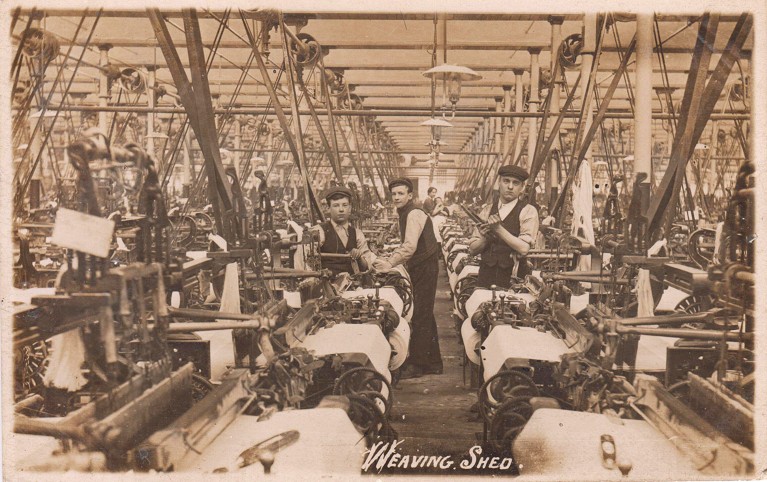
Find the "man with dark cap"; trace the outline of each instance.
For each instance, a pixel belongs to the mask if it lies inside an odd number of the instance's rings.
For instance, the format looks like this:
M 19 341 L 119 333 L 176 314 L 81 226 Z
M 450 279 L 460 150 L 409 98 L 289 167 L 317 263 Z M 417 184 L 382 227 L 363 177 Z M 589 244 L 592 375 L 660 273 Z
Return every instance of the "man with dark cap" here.
M 330 220 L 312 228 L 313 231 L 319 234 L 320 252 L 328 254 L 349 254 L 351 259 L 326 257 L 322 259 L 322 267 L 330 270 L 335 275 L 342 272 L 353 273 L 352 259 L 361 263 L 360 269 L 364 271 L 370 266 L 376 257 L 370 250 L 364 235 L 360 229 L 353 226 L 349 222 L 352 209 L 351 199 L 353 195 L 350 189 L 343 186 L 333 186 L 326 191 L 324 198 L 328 202 Z
M 426 374 L 442 374 L 443 367 L 439 345 L 434 310 L 438 271 L 438 255 L 439 249 L 429 217 L 424 211 L 415 207 L 413 203 L 413 186 L 410 180 L 403 178 L 390 181 L 389 188 L 399 216 L 399 225 L 402 244 L 386 259 L 380 258 L 373 263 L 374 270 L 385 271 L 399 264 L 405 265 L 410 276 L 413 289 L 413 303 L 412 328 L 407 365 L 402 371 L 401 379 L 416 378 Z
M 525 182 L 530 175 L 522 166 L 504 165 L 498 170 L 499 182 L 499 197 L 495 199 L 480 212 L 479 216 L 488 221 L 476 228 L 468 246 L 471 255 L 481 254 L 481 259 L 477 282 L 477 286 L 487 288 L 493 285 L 503 288 L 509 288 L 512 277 L 522 278 L 531 272 L 525 256 L 533 245 L 537 236 L 539 224 L 537 209 L 520 198 Z
M 435 214 L 434 211 L 436 207 L 436 201 L 437 189 L 434 187 L 429 187 L 427 191 L 427 197 L 423 203 L 423 209 L 427 214 L 431 216 Z

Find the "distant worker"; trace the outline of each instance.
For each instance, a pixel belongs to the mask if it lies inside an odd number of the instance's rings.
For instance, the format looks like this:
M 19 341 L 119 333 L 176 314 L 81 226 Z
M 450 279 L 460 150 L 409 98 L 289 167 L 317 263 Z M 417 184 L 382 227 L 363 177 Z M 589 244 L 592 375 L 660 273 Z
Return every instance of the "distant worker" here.
M 423 203 L 423 208 L 425 212 L 431 216 L 432 216 L 436 213 L 432 212 L 435 210 L 436 206 L 437 189 L 434 187 L 429 187 L 427 191 L 427 197 Z
M 374 270 L 385 271 L 399 264 L 405 265 L 410 276 L 413 289 L 412 331 L 407 366 L 402 370 L 401 379 L 416 378 L 426 374 L 442 374 L 443 367 L 434 312 L 438 271 L 438 257 L 439 249 L 430 218 L 424 211 L 415 207 L 413 200 L 413 186 L 410 180 L 403 178 L 390 181 L 389 189 L 399 217 L 399 228 L 402 244 L 386 259 L 379 258 L 373 264 Z
M 442 198 L 438 197 L 435 200 L 435 207 L 432 213 L 432 216 L 444 216 L 446 217 L 450 215 L 450 210 L 443 202 Z
M 328 203 L 330 220 L 311 228 L 319 234 L 320 252 L 326 254 L 348 254 L 349 258 L 343 258 L 323 257 L 322 262 L 322 267 L 329 270 L 335 275 L 344 272 L 353 273 L 352 260 L 358 262 L 360 271 L 366 271 L 377 257 L 370 251 L 366 238 L 361 230 L 351 225 L 349 221 L 352 211 L 352 191 L 343 186 L 333 186 L 325 194 L 325 199 Z
M 531 272 L 525 256 L 534 245 L 538 234 L 539 222 L 538 212 L 534 206 L 519 198 L 530 173 L 520 166 L 504 165 L 498 170 L 499 182 L 499 199 L 490 203 L 478 215 L 487 222 L 475 228 L 469 247 L 470 255 L 482 254 L 476 286 L 487 288 L 493 285 L 503 288 L 510 287 L 512 277 L 523 278 Z

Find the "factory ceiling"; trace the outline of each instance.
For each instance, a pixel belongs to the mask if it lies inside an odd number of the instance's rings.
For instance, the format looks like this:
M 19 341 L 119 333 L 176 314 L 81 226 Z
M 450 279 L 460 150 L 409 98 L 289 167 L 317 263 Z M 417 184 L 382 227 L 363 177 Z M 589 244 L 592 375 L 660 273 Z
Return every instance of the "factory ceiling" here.
M 429 129 L 419 125 L 435 109 L 438 117 L 443 106 L 443 86 L 437 85 L 432 95 L 432 81 L 422 73 L 444 63 L 468 67 L 481 76 L 481 80 L 463 82 L 456 117 L 446 114 L 454 127 L 444 132 L 445 151 L 463 150 L 486 117 L 504 105 L 506 95 L 513 99 L 518 75 L 526 89 L 530 82 L 531 63 L 536 54 L 544 79 L 552 67 L 552 50 L 553 26 L 561 25 L 558 37 L 562 40 L 584 31 L 584 15 L 477 14 L 308 12 L 289 12 L 283 18 L 295 33 L 311 35 L 321 46 L 323 55 L 317 64 L 334 71 L 362 102 L 363 109 L 379 112 L 376 118 L 400 153 L 423 153 L 431 137 Z M 99 104 L 100 61 L 103 65 L 102 49 L 108 48 L 108 62 L 121 68 L 133 68 L 144 74 L 156 67 L 156 83 L 173 94 L 177 89 L 145 10 L 106 10 L 100 11 L 46 10 L 39 26 L 54 34 L 61 44 L 61 53 L 54 61 L 54 66 L 66 62 L 69 76 L 83 55 L 65 102 L 87 106 Z M 216 11 L 198 9 L 203 52 L 213 55 L 207 77 L 216 108 L 235 107 L 244 111 L 268 107 L 270 99 L 256 63 L 251 58 L 252 51 L 241 15 L 245 17 L 253 32 L 260 33 L 262 12 Z M 664 88 L 670 88 L 672 100 L 679 105 L 690 68 L 700 17 L 679 15 L 656 15 L 652 82 L 656 92 L 652 111 L 659 116 L 668 111 Z M 607 88 L 637 28 L 632 15 L 608 15 L 608 28 L 604 29 L 596 81 L 598 86 Z M 262 54 L 268 49 L 267 65 L 283 106 L 290 106 L 286 78 L 280 75 L 285 41 L 277 29 L 271 30 L 268 46 L 260 45 Z M 630 120 L 632 113 L 632 86 L 635 66 L 631 60 L 610 104 L 610 114 Z M 180 59 L 190 75 L 188 47 L 180 11 L 162 11 Z M 721 15 L 709 70 L 714 68 L 736 24 L 738 15 Z M 753 32 L 745 43 L 743 60 L 732 69 L 728 83 L 739 83 L 750 70 L 750 53 L 753 46 Z M 581 70 L 576 66 L 565 71 L 566 86 L 560 85 L 563 104 L 568 89 L 575 88 L 573 114 L 580 110 L 580 87 L 575 83 Z M 24 10 L 14 12 L 12 35 L 15 45 L 36 13 Z M 311 91 L 319 92 L 319 69 L 307 69 L 304 80 Z M 738 110 L 727 102 L 726 89 L 714 113 L 732 113 Z M 163 96 L 154 107 L 173 108 L 173 97 Z M 148 97 L 144 93 L 134 100 L 136 106 L 148 106 Z M 60 92 L 52 97 L 52 105 L 63 101 Z M 46 76 L 53 77 L 57 69 L 48 69 Z

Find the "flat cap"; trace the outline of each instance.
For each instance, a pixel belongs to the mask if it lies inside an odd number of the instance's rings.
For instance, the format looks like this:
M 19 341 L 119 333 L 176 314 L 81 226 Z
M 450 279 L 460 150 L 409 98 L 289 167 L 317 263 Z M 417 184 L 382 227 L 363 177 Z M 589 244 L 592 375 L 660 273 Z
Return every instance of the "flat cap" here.
M 499 168 L 498 172 L 498 176 L 503 177 L 512 177 L 518 179 L 522 181 L 526 181 L 529 177 L 528 171 L 523 168 L 519 166 L 511 165 L 504 165 Z
M 390 191 L 395 187 L 401 185 L 405 185 L 408 189 L 408 190 L 412 192 L 413 188 L 412 180 L 411 182 L 408 178 L 400 178 L 392 180 L 389 184 L 388 187 Z
M 351 190 L 343 186 L 332 186 L 326 190 L 324 194 L 324 198 L 329 201 L 332 196 L 340 194 L 350 199 L 353 197 Z

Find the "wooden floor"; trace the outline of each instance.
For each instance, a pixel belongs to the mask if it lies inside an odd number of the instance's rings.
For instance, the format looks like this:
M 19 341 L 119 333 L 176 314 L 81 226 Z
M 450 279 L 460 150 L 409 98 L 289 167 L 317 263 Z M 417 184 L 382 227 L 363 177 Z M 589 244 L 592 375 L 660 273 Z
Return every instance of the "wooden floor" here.
M 466 371 L 466 380 L 464 385 L 463 346 L 459 344 L 459 335 L 455 329 L 451 314 L 453 306 L 444 266 L 441 262 L 434 310 L 436 318 L 444 370 L 443 375 L 430 375 L 415 379 L 401 380 L 394 392 L 394 405 L 392 411 L 392 425 L 398 433 L 403 453 L 431 455 L 453 455 L 458 457 L 467 454 L 470 448 L 478 443 L 476 434 L 483 429 L 476 413 L 470 413 L 470 407 L 477 401 L 476 390 L 469 387 L 469 370 Z

